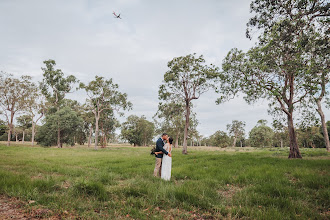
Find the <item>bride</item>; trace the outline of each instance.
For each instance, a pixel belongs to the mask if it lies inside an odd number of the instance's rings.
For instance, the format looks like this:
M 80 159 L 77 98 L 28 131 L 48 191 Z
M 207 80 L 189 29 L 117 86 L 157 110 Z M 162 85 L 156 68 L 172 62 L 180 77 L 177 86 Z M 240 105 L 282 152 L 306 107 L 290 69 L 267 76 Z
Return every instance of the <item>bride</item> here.
M 169 181 L 171 177 L 172 157 L 167 155 L 163 155 L 162 161 L 161 172 L 161 178 Z M 172 146 L 173 140 L 172 136 L 167 139 L 167 143 L 165 144 L 164 148 L 167 152 L 171 153 L 173 145 Z M 158 152 L 155 154 L 163 154 L 163 152 Z

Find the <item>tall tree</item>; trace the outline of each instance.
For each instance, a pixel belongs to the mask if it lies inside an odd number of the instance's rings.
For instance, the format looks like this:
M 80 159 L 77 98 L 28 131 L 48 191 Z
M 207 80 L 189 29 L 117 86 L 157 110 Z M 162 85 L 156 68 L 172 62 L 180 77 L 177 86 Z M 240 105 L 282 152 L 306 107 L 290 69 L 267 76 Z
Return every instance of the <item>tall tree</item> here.
M 272 142 L 273 136 L 274 134 L 272 129 L 266 125 L 266 121 L 264 120 L 259 120 L 254 128 L 253 127 L 249 133 L 249 135 L 250 143 L 252 147 L 270 147 L 272 146 Z
M 10 143 L 11 137 L 14 127 L 13 123 L 15 114 L 24 111 L 26 107 L 27 102 L 26 101 L 30 94 L 30 93 L 35 87 L 34 83 L 31 82 L 31 76 L 23 76 L 19 78 L 15 78 L 11 75 L 6 74 L 1 72 L 0 77 L 0 106 L 3 110 L 3 114 L 5 115 L 8 126 L 8 139 L 7 144 L 9 147 Z
M 131 110 L 132 106 L 131 102 L 127 101 L 127 94 L 119 92 L 118 89 L 119 88 L 118 84 L 113 83 L 112 79 L 107 80 L 103 77 L 95 76 L 95 79 L 86 85 L 82 82 L 79 87 L 85 89 L 89 98 L 87 101 L 91 108 L 95 118 L 95 148 L 96 150 L 98 145 L 99 125 L 99 120 L 103 111 L 108 110 L 119 112 L 120 115 L 124 114 L 118 111 L 122 110 Z
M 25 139 L 25 131 L 30 128 L 32 127 L 32 121 L 30 116 L 28 115 L 21 115 L 21 116 L 17 118 L 17 122 L 22 131 L 22 143 L 24 143 Z
M 80 130 L 83 125 L 83 121 L 81 117 L 78 116 L 77 112 L 73 111 L 70 107 L 66 106 L 57 111 L 53 114 L 47 115 L 45 119 L 45 124 L 40 127 L 36 138 L 39 143 L 44 146 L 52 146 L 58 142 L 57 128 L 60 127 L 60 140 L 61 148 L 63 143 L 73 146 L 75 145 L 75 137 Z
M 210 66 L 206 65 L 203 56 L 195 57 L 196 54 L 191 54 L 186 56 L 177 57 L 172 60 L 168 62 L 168 66 L 169 70 L 164 74 L 164 79 L 162 84 L 159 89 L 159 98 L 162 100 L 178 102 L 180 103 L 183 102 L 185 106 L 185 125 L 183 143 L 183 149 L 182 153 L 187 155 L 187 144 L 188 132 L 191 109 L 192 100 L 199 99 L 201 95 L 209 90 L 213 81 L 214 74 L 217 69 L 211 64 Z
M 178 148 L 178 141 L 181 134 L 183 134 L 184 130 L 185 122 L 185 107 L 184 103 L 181 104 L 173 102 L 168 102 L 170 103 L 159 103 L 157 112 L 153 117 L 157 127 L 158 127 L 159 133 L 163 133 L 165 131 L 171 136 L 173 136 L 175 140 L 174 146 Z
M 40 85 L 41 90 L 42 94 L 46 97 L 47 101 L 52 104 L 53 112 L 59 111 L 66 94 L 70 92 L 73 88 L 74 83 L 77 81 L 74 75 L 70 75 L 64 78 L 64 73 L 59 69 L 55 69 L 56 62 L 50 59 L 43 62 L 46 66 L 42 68 L 43 74 L 43 79 Z M 59 148 L 62 146 L 61 141 L 61 129 L 60 124 L 58 121 L 57 134 L 57 145 Z
M 147 146 L 147 144 L 151 143 L 155 132 L 155 127 L 153 123 L 147 120 L 146 120 L 145 116 L 143 116 L 139 117 L 135 115 L 132 115 L 127 118 L 127 121 L 122 124 L 122 127 L 121 134 L 123 138 L 129 141 L 129 143 L 134 145 L 135 146 Z
M 330 63 L 329 42 L 330 42 L 329 35 L 329 25 L 320 25 L 313 28 L 318 30 L 311 30 L 310 39 L 313 39 L 312 43 L 309 50 L 309 53 L 307 53 L 309 66 L 308 70 L 311 74 L 311 78 L 307 81 L 306 85 L 309 92 L 309 99 L 306 103 L 307 109 L 310 104 L 310 101 L 314 102 L 317 106 L 316 110 L 320 116 L 323 132 L 323 136 L 327 151 L 330 152 L 330 146 L 329 135 L 327 131 L 326 125 L 326 121 L 324 113 L 322 107 L 322 103 L 327 96 L 329 96 L 330 80 L 330 75 L 329 71 L 330 67 Z
M 245 132 L 244 128 L 245 126 L 245 122 L 236 120 L 233 120 L 231 124 L 227 124 L 227 129 L 230 135 L 232 135 L 234 140 L 233 141 L 233 147 L 237 146 L 236 145 L 236 142 L 238 138 L 242 138 L 243 137 Z M 241 148 L 242 146 L 242 141 L 241 143 Z
M 38 122 L 46 113 L 49 106 L 47 105 L 45 101 L 45 97 L 41 94 L 40 95 L 40 91 L 37 86 L 33 90 L 32 88 L 27 99 L 27 105 L 25 110 L 26 114 L 30 117 L 32 126 L 31 129 L 31 145 L 34 146 L 35 137 L 36 131 L 36 126 Z
M 308 65 L 306 65 L 308 58 L 306 55 L 313 41 L 309 39 L 310 29 L 313 24 L 318 25 L 324 17 L 328 16 L 329 7 L 327 7 L 326 1 L 292 1 L 280 0 L 276 1 L 262 0 L 254 0 L 251 4 L 251 12 L 255 13 L 248 23 L 247 36 L 251 38 L 251 33 L 254 28 L 259 30 L 260 35 L 256 46 L 245 53 L 236 49 L 231 50 L 228 54 L 223 63 L 223 68 L 226 74 L 221 78 L 227 80 L 231 86 L 229 90 L 236 92 L 238 88 L 242 88 L 248 102 L 252 102 L 260 98 L 266 98 L 271 101 L 271 106 L 278 108 L 286 115 L 290 140 L 290 149 L 289 158 L 301 158 L 293 121 L 293 116 L 295 108 L 305 99 L 308 92 L 305 85 L 307 80 L 311 78 L 311 74 L 308 70 Z

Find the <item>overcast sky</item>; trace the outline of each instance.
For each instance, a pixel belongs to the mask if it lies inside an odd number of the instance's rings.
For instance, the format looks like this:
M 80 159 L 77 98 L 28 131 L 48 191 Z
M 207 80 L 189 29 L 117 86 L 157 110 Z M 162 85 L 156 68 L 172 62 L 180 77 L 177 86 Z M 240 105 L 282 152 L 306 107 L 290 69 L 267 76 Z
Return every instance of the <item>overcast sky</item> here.
M 164 1 L 146 0 L 46 0 L 0 0 L 0 70 L 14 74 L 14 76 L 29 75 L 33 76 L 35 81 L 41 80 L 43 61 L 49 59 L 55 59 L 58 68 L 68 75 L 73 73 L 79 80 L 87 83 L 93 79 L 95 75 L 113 78 L 114 82 L 119 84 L 121 92 L 127 92 L 129 100 L 133 103 L 133 110 L 125 114 L 145 115 L 150 121 L 157 110 L 158 102 L 158 87 L 162 82 L 164 73 L 168 70 L 166 63 L 175 57 L 182 56 L 192 53 L 202 54 L 208 63 L 212 63 L 220 66 L 223 59 L 229 50 L 235 47 L 246 50 L 255 44 L 245 37 L 246 24 L 250 16 L 249 11 L 250 0 L 168 0 Z M 246 104 L 242 98 L 237 98 L 227 103 L 220 105 L 215 104 L 217 95 L 209 91 L 198 100 L 194 102 L 194 110 L 200 123 L 198 129 L 201 134 L 208 136 L 219 130 L 226 131 L 226 126 L 233 120 L 240 120 L 245 121 L 247 131 L 254 127 L 259 119 L 267 119 L 270 126 L 271 117 L 267 115 L 267 101 L 261 101 L 252 106 Z M 84 92 L 80 91 L 68 97 L 84 103 L 85 96 Z M 112 15 L 113 11 L 121 15 L 122 19 L 117 19 Z

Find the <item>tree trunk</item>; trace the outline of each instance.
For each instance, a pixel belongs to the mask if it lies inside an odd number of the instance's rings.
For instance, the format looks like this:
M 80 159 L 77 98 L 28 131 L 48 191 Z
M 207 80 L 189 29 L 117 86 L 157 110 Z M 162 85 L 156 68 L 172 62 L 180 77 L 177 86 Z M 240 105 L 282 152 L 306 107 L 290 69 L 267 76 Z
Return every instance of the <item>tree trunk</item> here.
M 18 133 L 16 131 L 15 134 L 16 142 L 20 142 L 18 140 Z
M 243 147 L 242 140 L 240 140 L 240 144 L 241 148 Z
M 57 146 L 58 148 L 62 148 L 61 140 L 60 137 L 61 139 L 60 133 L 60 129 L 58 126 L 57 135 Z M 59 127 L 59 124 L 58 125 Z
M 280 143 L 281 148 L 283 148 L 283 140 L 281 138 Z
M 289 158 L 302 158 L 301 153 L 300 155 L 299 147 L 298 147 L 296 135 L 293 123 L 293 121 L 292 112 L 289 116 L 288 114 L 288 128 L 290 140 L 290 151 L 288 159 Z
M 31 145 L 34 146 L 35 130 L 35 123 L 32 123 L 32 132 L 31 143 L 32 141 Z
M 12 131 L 10 126 L 9 125 L 8 138 L 7 146 L 10 146 L 11 135 Z
M 178 148 L 179 135 L 179 131 L 177 131 L 176 136 L 175 143 L 174 147 L 177 148 Z
M 89 131 L 88 145 L 89 148 L 91 144 L 91 138 L 93 129 L 91 124 Z
M 317 111 L 319 114 L 321 118 L 321 120 L 323 135 L 327 151 L 330 152 L 330 146 L 329 135 L 327 130 L 326 121 L 325 123 L 325 118 L 322 108 L 321 104 L 321 100 L 318 99 L 317 102 L 317 107 L 318 105 Z
M 98 148 L 98 140 L 99 126 L 99 112 L 97 116 L 96 114 L 95 120 L 96 118 L 95 125 L 95 144 L 94 149 L 97 150 Z
M 187 154 L 187 144 L 188 130 L 189 126 L 190 112 L 190 108 L 189 101 L 186 101 L 186 116 L 185 114 L 186 118 L 185 123 L 184 134 L 183 147 L 182 154 Z
M 25 134 L 25 130 L 23 130 L 23 132 L 22 143 L 24 143 Z
M 236 145 L 236 140 L 237 140 L 236 136 L 234 136 L 233 147 L 237 146 Z

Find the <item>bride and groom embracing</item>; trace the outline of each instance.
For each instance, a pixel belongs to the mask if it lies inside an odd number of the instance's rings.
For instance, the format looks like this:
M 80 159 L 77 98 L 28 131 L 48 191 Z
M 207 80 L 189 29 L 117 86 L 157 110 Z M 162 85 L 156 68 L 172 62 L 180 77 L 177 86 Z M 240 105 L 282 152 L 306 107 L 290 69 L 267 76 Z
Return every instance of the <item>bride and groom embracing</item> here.
M 159 176 L 163 179 L 166 180 L 170 180 L 171 176 L 172 156 L 172 148 L 173 138 L 169 137 L 166 133 L 163 133 L 161 138 L 158 139 L 156 143 L 155 153 L 156 161 L 155 165 L 154 174 L 155 177 Z

